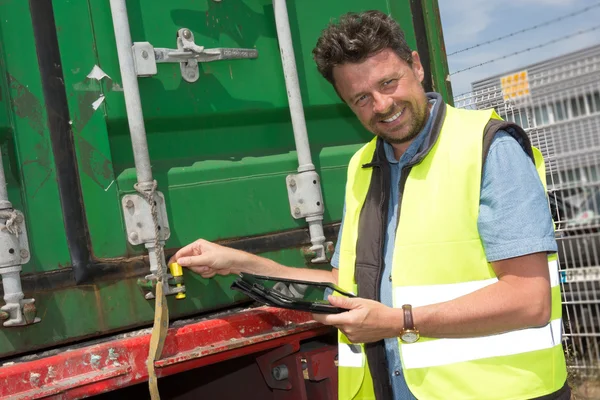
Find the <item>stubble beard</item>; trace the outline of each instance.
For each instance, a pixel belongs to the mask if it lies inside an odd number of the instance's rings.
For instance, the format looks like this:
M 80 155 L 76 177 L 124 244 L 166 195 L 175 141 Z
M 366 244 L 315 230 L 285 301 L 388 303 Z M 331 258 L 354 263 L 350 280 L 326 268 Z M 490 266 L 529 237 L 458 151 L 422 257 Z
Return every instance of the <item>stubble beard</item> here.
M 423 109 L 417 109 L 408 103 L 403 111 L 405 112 L 410 109 L 412 116 L 407 134 L 400 137 L 394 135 L 394 131 L 388 132 L 383 131 L 376 128 L 376 121 L 389 118 L 399 111 L 400 107 L 394 107 L 394 109 L 383 115 L 378 115 L 374 117 L 371 124 L 371 128 L 373 133 L 387 142 L 393 144 L 400 144 L 412 141 L 421 131 L 424 128 L 426 120 L 428 107 L 427 106 Z M 405 129 L 405 125 L 400 125 L 397 130 Z

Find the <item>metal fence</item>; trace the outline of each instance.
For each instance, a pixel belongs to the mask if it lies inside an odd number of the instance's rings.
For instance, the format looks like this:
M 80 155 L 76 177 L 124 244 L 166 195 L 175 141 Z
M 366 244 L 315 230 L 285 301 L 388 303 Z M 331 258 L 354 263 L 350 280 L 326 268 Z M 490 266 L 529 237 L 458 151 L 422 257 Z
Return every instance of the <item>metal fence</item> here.
M 494 108 L 505 119 L 517 122 L 527 131 L 533 145 L 540 149 L 545 157 L 548 197 L 556 228 L 556 235 L 559 248 L 560 274 L 563 298 L 563 339 L 567 355 L 567 361 L 571 374 L 583 377 L 600 375 L 600 149 L 600 55 L 545 69 L 530 75 L 525 71 L 490 81 L 478 91 L 459 96 L 455 100 L 455 107 L 475 109 Z

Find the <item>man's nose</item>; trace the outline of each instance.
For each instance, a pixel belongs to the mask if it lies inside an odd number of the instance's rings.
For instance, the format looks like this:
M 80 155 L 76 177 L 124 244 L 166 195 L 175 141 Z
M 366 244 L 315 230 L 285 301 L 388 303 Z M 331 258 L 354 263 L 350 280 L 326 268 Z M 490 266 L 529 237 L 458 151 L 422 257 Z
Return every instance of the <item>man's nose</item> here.
M 394 102 L 391 96 L 384 95 L 376 92 L 373 96 L 373 112 L 376 114 L 385 114 L 390 111 L 394 103 Z

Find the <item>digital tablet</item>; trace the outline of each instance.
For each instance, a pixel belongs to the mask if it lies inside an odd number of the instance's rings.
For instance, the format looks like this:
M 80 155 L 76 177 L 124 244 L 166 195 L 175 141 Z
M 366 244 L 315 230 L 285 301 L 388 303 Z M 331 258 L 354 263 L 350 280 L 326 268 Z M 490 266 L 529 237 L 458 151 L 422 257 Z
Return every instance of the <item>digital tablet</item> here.
M 316 282 L 270 277 L 244 273 L 240 273 L 238 278 L 232 283 L 231 288 L 245 294 L 254 300 L 271 306 L 315 313 L 339 313 L 348 311 L 349 310 L 333 306 L 325 299 L 327 291 L 327 289 L 347 297 L 357 297 L 352 293 L 344 290 L 335 284 L 327 282 Z M 293 285 L 296 289 L 300 288 L 302 290 L 294 290 L 294 295 L 291 294 L 289 290 L 281 290 L 281 284 L 286 285 Z

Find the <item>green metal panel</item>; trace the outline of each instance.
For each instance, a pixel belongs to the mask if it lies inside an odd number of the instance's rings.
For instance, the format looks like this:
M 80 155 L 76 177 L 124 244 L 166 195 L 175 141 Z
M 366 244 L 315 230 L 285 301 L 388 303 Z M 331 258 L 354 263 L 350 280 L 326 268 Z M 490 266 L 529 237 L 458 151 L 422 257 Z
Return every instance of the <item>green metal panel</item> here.
M 0 130 L 2 134 L 2 151 L 9 192 L 9 199 L 15 208 L 19 209 L 25 214 L 31 253 L 31 261 L 22 267 L 25 274 L 58 269 L 69 265 L 69 255 L 67 249 L 54 168 L 54 159 L 51 149 L 35 48 L 27 1 L 3 2 L 0 12 L 0 91 L 2 99 L 0 103 Z M 6 332 L 0 328 L 0 337 Z
M 194 33 L 196 43 L 208 47 L 233 47 L 256 48 L 260 54 L 257 60 L 237 60 L 200 64 L 200 80 L 191 84 L 182 80 L 178 64 L 159 64 L 157 76 L 139 79 L 139 83 L 154 176 L 166 198 L 171 234 L 166 247 L 173 250 L 199 237 L 214 240 L 254 236 L 304 227 L 306 222 L 291 218 L 284 177 L 296 171 L 297 161 L 271 0 L 235 0 L 211 1 L 174 0 L 170 2 L 127 2 L 133 41 L 147 41 L 156 47 L 175 48 L 176 31 L 184 26 Z M 119 198 L 132 192 L 136 179 L 111 16 L 108 0 L 81 1 L 53 0 L 53 5 L 82 193 L 94 258 L 124 266 L 122 279 L 35 293 L 41 324 L 9 330 L 0 328 L 0 356 L 46 347 L 63 342 L 150 323 L 153 317 L 153 304 L 144 300 L 129 270 L 145 252 L 144 247 L 128 245 Z M 7 139 L 2 148 L 10 174 L 11 201 L 27 214 L 34 256 L 27 272 L 55 270 L 69 264 L 49 142 L 30 18 L 26 2 L 8 1 L 0 5 L 4 65 L 11 79 L 0 99 L 0 134 Z M 370 136 L 317 71 L 311 53 L 320 33 L 330 20 L 349 10 L 381 9 L 395 17 L 404 28 L 410 45 L 416 47 L 409 0 L 351 0 L 341 1 L 287 0 L 313 160 L 322 181 L 326 209 L 325 224 L 341 219 L 346 168 L 349 158 Z M 231 278 L 204 279 L 185 272 L 186 301 L 169 300 L 172 318 L 226 307 L 244 299 L 228 289 Z M 287 265 L 303 266 L 307 262 L 298 247 L 264 254 Z M 432 67 L 436 84 L 443 83 L 444 56 L 434 57 L 443 66 Z M 96 65 L 109 76 L 99 80 L 86 77 Z M 91 105 L 103 96 L 103 102 L 96 110 Z M 20 194 L 24 202 L 12 200 Z
M 433 77 L 434 87 L 434 91 L 439 92 L 448 104 L 453 104 L 453 98 L 447 61 L 446 50 L 443 35 L 438 4 L 438 0 L 432 0 L 423 2 L 424 15 L 431 56 L 431 72 Z

